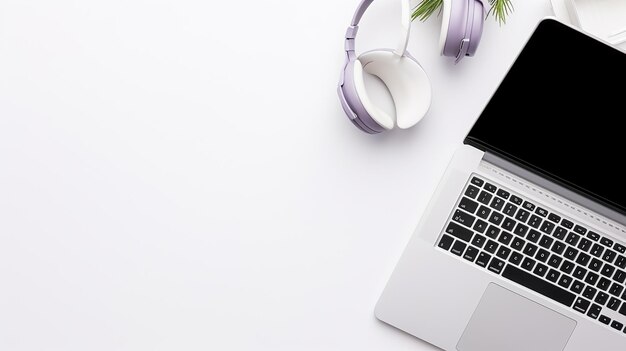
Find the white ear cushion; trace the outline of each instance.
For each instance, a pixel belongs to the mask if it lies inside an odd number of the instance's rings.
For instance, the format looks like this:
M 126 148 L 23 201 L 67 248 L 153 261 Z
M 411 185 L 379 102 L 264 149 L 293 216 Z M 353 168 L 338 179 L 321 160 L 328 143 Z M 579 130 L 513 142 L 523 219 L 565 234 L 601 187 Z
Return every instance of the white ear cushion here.
M 364 71 L 380 78 L 389 90 L 395 104 L 397 124 L 399 128 L 404 129 L 410 128 L 421 120 L 425 115 L 430 107 L 432 94 L 431 84 L 428 77 L 422 67 L 414 60 L 405 56 L 400 57 L 389 51 L 372 51 L 362 54 L 359 58 Z M 372 115 L 378 123 L 386 127 L 387 119 L 379 121 Z
M 394 125 L 394 119 L 388 114 L 376 106 L 370 98 L 365 86 L 364 75 L 364 71 L 362 63 L 357 59 L 354 65 L 354 80 L 355 88 L 362 105 L 376 123 L 388 130 L 393 129 Z
M 449 29 L 450 24 L 451 8 L 451 0 L 443 0 L 443 13 L 442 20 L 441 31 L 439 39 L 439 45 L 440 53 L 443 55 L 445 45 L 447 40 L 447 36 Z

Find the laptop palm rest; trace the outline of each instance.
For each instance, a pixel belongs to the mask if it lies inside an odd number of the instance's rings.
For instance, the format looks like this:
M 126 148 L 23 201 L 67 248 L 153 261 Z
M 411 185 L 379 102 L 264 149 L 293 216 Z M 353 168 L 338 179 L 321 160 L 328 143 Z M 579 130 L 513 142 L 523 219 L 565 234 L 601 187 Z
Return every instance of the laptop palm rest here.
M 492 283 L 488 286 L 463 333 L 457 345 L 457 351 L 529 351 L 560 351 L 564 349 L 576 325 L 575 321 L 561 314 L 497 285 Z

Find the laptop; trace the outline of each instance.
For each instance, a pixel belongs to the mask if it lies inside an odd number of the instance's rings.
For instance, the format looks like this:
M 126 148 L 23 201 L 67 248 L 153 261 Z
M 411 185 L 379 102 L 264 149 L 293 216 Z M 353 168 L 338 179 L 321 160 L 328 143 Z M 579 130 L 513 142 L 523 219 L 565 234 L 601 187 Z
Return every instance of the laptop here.
M 623 172 L 626 149 L 626 131 L 621 128 L 626 118 L 626 54 L 600 40 L 549 17 L 540 21 L 501 83 L 453 157 L 412 237 L 376 305 L 375 313 L 378 319 L 445 350 L 472 351 L 553 351 L 626 350 L 626 177 Z

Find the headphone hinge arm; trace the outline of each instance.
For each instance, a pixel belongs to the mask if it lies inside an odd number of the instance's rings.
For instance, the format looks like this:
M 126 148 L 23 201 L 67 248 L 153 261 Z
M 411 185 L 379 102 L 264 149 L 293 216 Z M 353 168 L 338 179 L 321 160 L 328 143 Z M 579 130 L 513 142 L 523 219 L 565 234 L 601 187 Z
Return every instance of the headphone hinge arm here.
M 358 25 L 352 25 L 354 26 L 349 26 L 346 31 L 345 38 L 345 51 L 347 52 L 351 51 L 355 51 L 355 39 L 359 29 Z

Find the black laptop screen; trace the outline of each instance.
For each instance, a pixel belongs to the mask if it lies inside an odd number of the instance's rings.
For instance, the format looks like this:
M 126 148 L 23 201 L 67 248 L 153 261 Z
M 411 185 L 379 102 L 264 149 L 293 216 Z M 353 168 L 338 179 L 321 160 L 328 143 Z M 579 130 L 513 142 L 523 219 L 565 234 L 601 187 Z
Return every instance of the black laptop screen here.
M 626 171 L 626 130 L 623 126 L 626 122 L 626 54 L 616 49 L 588 37 L 553 20 L 544 20 L 537 28 L 468 135 L 466 143 L 494 153 L 619 211 L 626 214 Z

